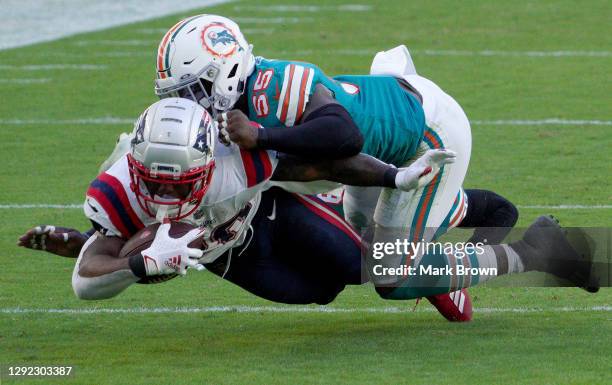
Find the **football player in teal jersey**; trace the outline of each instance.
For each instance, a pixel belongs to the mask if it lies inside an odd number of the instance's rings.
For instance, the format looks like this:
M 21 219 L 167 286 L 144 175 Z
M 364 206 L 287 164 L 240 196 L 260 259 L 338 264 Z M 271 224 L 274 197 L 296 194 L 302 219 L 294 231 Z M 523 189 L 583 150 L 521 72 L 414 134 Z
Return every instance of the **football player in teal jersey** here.
M 452 169 L 448 167 L 410 196 L 386 192 L 381 195 L 380 189 L 346 188 L 344 211 L 348 220 L 357 228 L 368 228 L 376 216 L 377 239 L 392 237 L 388 233 L 397 227 L 412 240 L 432 239 L 448 228 L 456 226 L 485 227 L 490 230 L 477 229 L 471 240 L 499 242 L 516 222 L 518 215 L 516 208 L 504 198 L 489 191 L 471 190 L 466 194 L 461 186 L 466 171 L 471 149 L 471 135 L 467 118 L 457 103 L 431 82 L 417 75 L 407 50 L 403 46 L 377 56 L 370 75 L 362 76 L 349 75 L 328 77 L 316 66 L 302 62 L 270 60 L 255 56 L 236 23 L 226 18 L 214 15 L 198 15 L 180 21 L 165 34 L 158 48 L 156 92 L 160 97 L 179 96 L 194 99 L 217 115 L 226 140 L 232 140 L 245 149 L 260 147 L 309 158 L 341 158 L 361 151 L 397 166 L 408 164 L 429 148 L 450 148 L 459 152 L 459 166 Z M 447 318 L 455 320 L 470 320 L 469 299 L 465 291 L 459 296 L 432 296 L 428 298 Z M 256 130 L 249 124 L 250 119 L 258 122 L 264 127 Z M 396 210 L 397 202 L 411 202 L 402 210 Z M 387 289 L 381 289 L 383 297 L 390 297 Z M 491 232 L 490 228 L 496 226 L 507 228 Z
M 237 25 L 228 19 L 212 15 L 201 15 L 183 20 L 169 30 L 162 40 L 158 50 L 156 92 L 160 96 L 180 96 L 195 99 L 214 113 L 228 111 L 233 108 L 244 111 L 250 120 L 258 122 L 265 127 L 252 138 L 237 132 L 231 139 L 244 147 L 275 147 L 284 152 L 309 157 L 331 157 L 340 158 L 362 152 L 399 167 L 415 156 L 425 130 L 425 118 L 419 94 L 410 84 L 387 75 L 373 76 L 360 76 L 348 75 L 329 78 L 315 65 L 299 62 L 271 60 L 253 56 L 250 47 L 240 32 Z M 283 127 L 296 127 L 288 136 Z M 307 138 L 313 136 L 320 138 L 318 143 Z M 316 118 L 316 124 L 307 124 Z

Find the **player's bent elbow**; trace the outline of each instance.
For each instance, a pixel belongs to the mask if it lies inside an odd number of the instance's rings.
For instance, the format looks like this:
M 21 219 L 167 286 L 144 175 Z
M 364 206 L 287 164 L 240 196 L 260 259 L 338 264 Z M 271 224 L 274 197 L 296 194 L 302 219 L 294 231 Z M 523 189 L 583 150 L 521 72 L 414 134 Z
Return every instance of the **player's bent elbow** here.
M 341 157 L 348 157 L 353 156 L 359 154 L 362 150 L 364 143 L 364 138 L 361 132 L 357 131 L 352 135 L 339 147 L 338 152 Z
M 334 301 L 335 299 L 339 294 L 339 293 L 343 291 L 345 287 L 344 285 L 338 285 L 334 287 L 319 295 L 314 302 L 319 305 L 326 305 Z
M 119 294 L 129 286 L 139 280 L 129 271 L 123 270 L 96 277 L 84 277 L 79 272 L 73 274 L 72 285 L 75 294 L 79 299 L 88 300 L 98 300 L 111 298 Z
M 113 296 L 104 295 L 104 290 L 101 290 L 101 288 L 93 282 L 91 278 L 83 277 L 77 274 L 75 278 L 74 276 L 72 282 L 72 287 L 75 294 L 79 299 L 86 300 L 96 300 L 105 299 Z
M 375 290 L 379 296 L 383 299 L 393 299 L 393 294 L 392 294 L 395 288 L 394 287 L 390 287 L 380 286 L 382 287 L 377 286 L 376 288 L 375 286 Z

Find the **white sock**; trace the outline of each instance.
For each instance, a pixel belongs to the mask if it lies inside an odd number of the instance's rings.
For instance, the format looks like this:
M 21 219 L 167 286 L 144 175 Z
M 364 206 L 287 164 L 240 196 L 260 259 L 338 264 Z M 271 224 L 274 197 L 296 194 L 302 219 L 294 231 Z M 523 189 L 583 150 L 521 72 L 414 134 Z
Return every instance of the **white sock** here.
M 483 253 L 476 253 L 476 255 L 480 268 L 493 268 L 497 269 L 497 274 L 484 275 L 480 275 L 479 283 L 492 279 L 499 275 L 509 274 L 523 272 L 524 270 L 524 265 L 516 252 L 512 248 L 504 244 L 502 245 L 495 245 L 491 246 L 487 245 L 483 246 Z

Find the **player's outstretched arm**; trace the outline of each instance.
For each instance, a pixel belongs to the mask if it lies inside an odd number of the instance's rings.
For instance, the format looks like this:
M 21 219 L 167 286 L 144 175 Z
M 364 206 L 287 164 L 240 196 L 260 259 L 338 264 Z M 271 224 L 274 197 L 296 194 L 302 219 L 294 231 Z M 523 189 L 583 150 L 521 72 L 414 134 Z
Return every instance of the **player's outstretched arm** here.
M 200 229 L 192 230 L 180 238 L 173 238 L 169 235 L 170 223 L 161 224 L 150 247 L 144 250 L 139 254 L 132 255 L 127 258 L 118 258 L 125 241 L 122 237 L 110 236 L 105 236 L 99 233 L 94 234 L 84 247 L 79 260 L 75 266 L 72 282 L 74 291 L 80 299 L 104 299 L 114 297 L 132 284 L 145 277 L 177 273 L 183 275 L 189 267 L 204 269 L 197 261 L 204 254 L 202 250 L 190 248 L 188 244 L 203 234 Z
M 358 154 L 362 149 L 364 140 L 361 132 L 346 109 L 335 100 L 329 90 L 319 83 L 305 108 L 301 121 L 290 128 L 284 127 L 254 127 L 244 113 L 239 110 L 235 110 L 219 115 L 218 120 L 221 129 L 226 131 L 229 139 L 237 144 L 243 149 L 263 148 L 308 158 L 315 158 L 338 159 Z
M 77 258 L 83 245 L 93 232 L 82 233 L 75 229 L 50 225 L 40 225 L 30 229 L 18 239 L 17 245 L 23 247 L 35 250 L 41 250 L 64 257 L 73 258 Z
M 286 157 L 281 159 L 272 177 L 273 180 L 282 181 L 303 181 L 328 180 L 354 186 L 377 186 L 395 188 L 408 191 L 421 187 L 430 181 L 443 165 L 453 163 L 455 158 L 455 153 L 449 150 L 429 150 L 409 166 L 404 168 L 397 168 L 368 155 L 362 154 L 338 160 L 324 160 L 314 161 L 291 157 Z
M 125 242 L 121 237 L 108 237 L 96 232 L 86 243 L 75 266 L 72 278 L 73 291 L 79 299 L 96 300 L 114 297 L 140 279 L 130 270 L 129 261 L 125 258 L 118 258 L 120 250 Z

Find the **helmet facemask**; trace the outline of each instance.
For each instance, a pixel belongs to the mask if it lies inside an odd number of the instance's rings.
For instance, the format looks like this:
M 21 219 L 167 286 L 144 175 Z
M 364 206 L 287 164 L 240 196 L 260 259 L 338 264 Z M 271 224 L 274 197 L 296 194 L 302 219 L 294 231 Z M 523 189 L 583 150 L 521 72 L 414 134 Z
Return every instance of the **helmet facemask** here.
M 207 165 L 182 172 L 170 165 L 154 164 L 149 169 L 128 153 L 128 163 L 132 188 L 136 195 L 140 207 L 151 217 L 157 217 L 161 213 L 168 219 L 177 221 L 191 215 L 199 206 L 210 185 L 215 165 L 214 160 Z M 176 197 L 165 194 L 159 195 L 159 190 L 166 189 L 163 185 L 171 185 Z
M 203 68 L 200 72 L 194 76 L 190 75 L 184 75 L 181 83 L 175 86 L 162 89 L 156 89 L 156 94 L 162 99 L 170 97 L 176 97 L 185 98 L 196 102 L 208 110 L 211 111 L 215 101 L 215 97 L 213 89 L 214 82 L 220 71 L 219 65 L 215 63 L 210 63 L 207 67 Z

